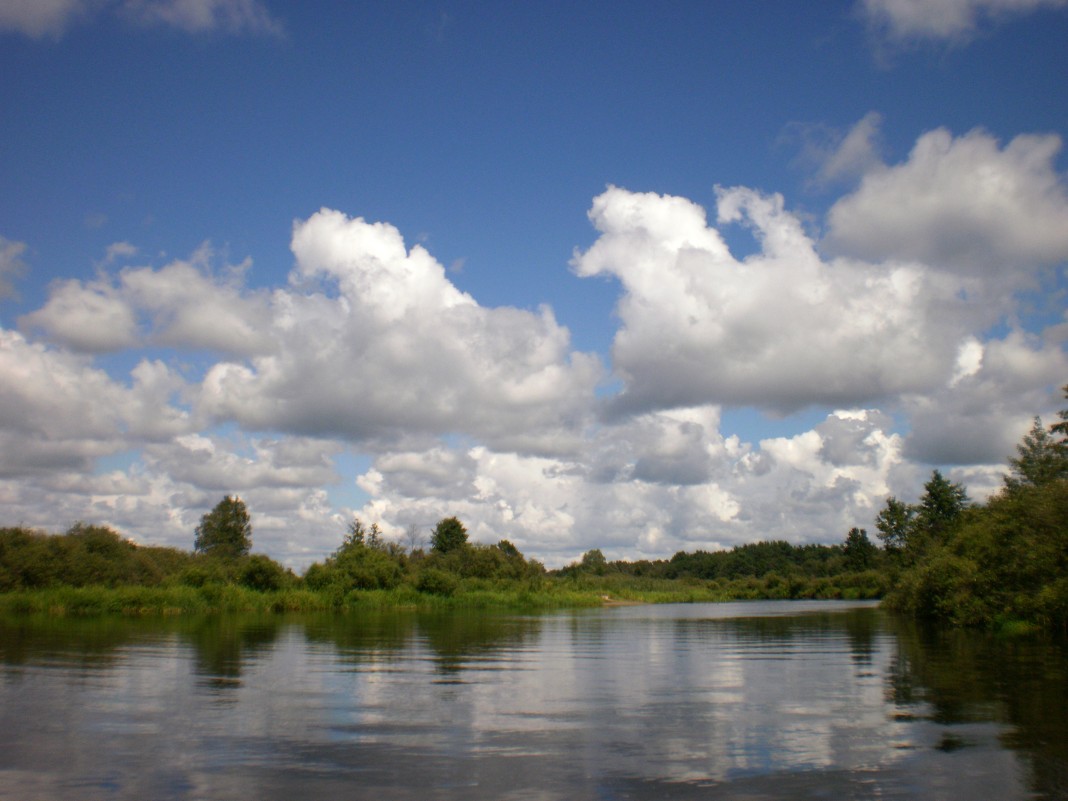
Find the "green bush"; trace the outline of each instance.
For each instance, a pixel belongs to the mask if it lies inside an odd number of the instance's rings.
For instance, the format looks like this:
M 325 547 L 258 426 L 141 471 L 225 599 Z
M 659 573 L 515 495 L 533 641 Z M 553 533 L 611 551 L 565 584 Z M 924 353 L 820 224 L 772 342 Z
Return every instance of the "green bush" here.
M 458 581 L 455 575 L 435 568 L 425 568 L 419 575 L 415 587 L 421 592 L 434 595 L 451 596 L 456 590 L 458 586 Z
M 238 569 L 238 576 L 240 584 L 251 589 L 263 592 L 280 590 L 289 584 L 287 571 L 279 564 L 265 555 L 258 554 L 250 556 L 243 560 Z

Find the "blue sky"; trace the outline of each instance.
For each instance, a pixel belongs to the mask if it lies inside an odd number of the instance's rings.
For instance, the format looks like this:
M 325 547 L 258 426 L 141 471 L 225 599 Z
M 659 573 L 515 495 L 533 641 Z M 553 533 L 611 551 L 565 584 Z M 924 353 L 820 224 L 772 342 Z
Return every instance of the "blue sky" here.
M 354 513 L 394 536 L 456 513 L 480 542 L 507 538 L 553 567 L 598 546 L 611 558 L 650 558 L 768 538 L 837 543 L 852 525 L 869 527 L 888 493 L 912 500 L 933 467 L 942 467 L 979 498 L 998 486 L 1006 458 L 1036 413 L 1048 419 L 1064 404 L 1068 195 L 1063 138 L 1068 130 L 1068 4 L 1055 0 L 932 0 L 751 4 L 282 3 L 271 0 L 0 0 L 0 427 L 0 492 L 8 520 L 59 531 L 77 519 L 110 524 L 138 541 L 190 547 L 196 521 L 226 492 L 240 493 L 253 511 L 254 547 L 299 568 L 332 551 Z

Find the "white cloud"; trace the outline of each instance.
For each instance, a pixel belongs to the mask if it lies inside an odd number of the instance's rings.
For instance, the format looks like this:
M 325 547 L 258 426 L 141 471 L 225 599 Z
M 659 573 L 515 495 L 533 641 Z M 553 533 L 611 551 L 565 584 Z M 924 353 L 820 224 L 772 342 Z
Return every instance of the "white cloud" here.
M 44 307 L 19 319 L 19 325 L 23 330 L 44 332 L 51 340 L 77 352 L 88 353 L 101 353 L 137 346 L 139 339 L 137 319 L 133 309 L 107 280 L 98 280 L 84 282 L 74 279 L 55 283 L 50 289 L 49 299 Z
M 0 31 L 8 30 L 34 38 L 50 37 L 58 39 L 80 19 L 104 13 L 114 13 L 140 23 L 164 25 L 191 33 L 213 33 L 282 35 L 284 27 L 259 0 L 0 0 Z
M 958 344 L 977 315 L 989 324 L 989 310 L 958 298 L 959 282 L 947 281 L 915 263 L 870 264 L 846 259 L 824 262 L 797 218 L 784 210 L 782 198 L 739 188 L 718 191 L 720 223 L 742 222 L 752 228 L 763 250 L 741 262 L 731 255 L 718 232 L 706 224 L 704 210 L 686 199 L 635 193 L 613 187 L 595 199 L 590 216 L 601 235 L 588 251 L 576 255 L 572 263 L 579 276 L 614 275 L 625 290 L 616 309 L 622 324 L 613 345 L 613 364 L 624 383 L 624 391 L 613 403 L 617 412 L 711 403 L 751 405 L 790 410 L 813 404 L 850 406 L 941 386 L 955 362 Z
M 201 403 L 210 414 L 253 428 L 340 435 L 356 440 L 417 434 L 466 433 L 508 447 L 553 450 L 574 445 L 603 369 L 595 356 L 569 351 L 569 333 L 545 306 L 536 313 L 512 308 L 483 308 L 448 282 L 444 268 L 419 245 L 407 250 L 396 228 L 324 210 L 294 228 L 293 245 L 298 264 L 292 276 L 294 292 L 276 292 L 271 300 L 276 351 L 244 363 L 220 362 L 209 371 L 202 386 Z
M 839 200 L 829 212 L 827 244 L 839 252 L 870 260 L 908 260 L 1002 281 L 1014 289 L 1032 277 L 1035 268 L 1068 260 L 1068 184 L 1054 169 L 1054 159 L 1062 144 L 1056 135 L 1020 135 L 1002 149 L 994 138 L 978 129 L 956 139 L 943 128 L 921 135 L 905 163 L 868 172 L 856 192 Z
M 177 260 L 157 270 L 148 267 L 124 269 L 114 276 L 102 273 L 92 281 L 69 280 L 53 285 L 47 305 L 19 319 L 22 329 L 42 332 L 54 341 L 79 352 L 104 353 L 146 344 L 183 349 L 208 350 L 244 356 L 271 350 L 270 314 L 265 295 L 246 292 L 240 279 L 248 264 L 225 268 L 221 278 L 214 274 L 211 264 L 215 254 L 204 244 L 187 260 Z M 118 255 L 132 254 L 129 247 L 120 247 Z M 109 259 L 116 246 L 109 248 Z
M 971 341 L 961 351 L 961 362 L 967 367 L 957 371 L 947 386 L 922 396 L 903 398 L 902 408 L 907 412 L 911 430 L 904 453 L 911 459 L 934 465 L 1004 465 L 1037 413 L 1051 416 L 1049 386 L 1062 384 L 1068 372 L 1068 360 L 1061 342 L 1048 342 L 1037 336 L 1014 329 L 1002 339 L 990 339 L 982 345 L 981 357 Z
M 187 430 L 191 422 L 187 413 L 169 403 L 171 398 L 185 385 L 161 363 L 142 361 L 132 370 L 130 387 L 117 383 L 102 370 L 94 368 L 83 358 L 28 342 L 19 333 L 0 329 L 0 436 L 4 440 L 2 469 L 7 476 L 60 468 L 84 470 L 92 466 L 93 460 L 148 441 L 164 439 Z
M 871 23 L 894 39 L 964 39 L 975 32 L 984 17 L 996 18 L 1033 12 L 1042 8 L 1056 8 L 1068 5 L 1067 0 L 861 0 L 860 7 Z
M 343 449 L 340 443 L 302 438 L 252 438 L 246 443 L 232 443 L 218 437 L 191 433 L 146 447 L 145 462 L 152 470 L 201 489 L 220 493 L 245 492 L 256 489 L 299 488 L 316 487 L 333 484 L 338 479 L 332 459 Z

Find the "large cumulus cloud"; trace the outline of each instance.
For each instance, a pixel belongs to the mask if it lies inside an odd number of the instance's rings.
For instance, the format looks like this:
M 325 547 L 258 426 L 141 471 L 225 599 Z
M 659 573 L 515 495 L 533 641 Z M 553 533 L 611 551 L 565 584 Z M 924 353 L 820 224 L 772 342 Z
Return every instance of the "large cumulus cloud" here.
M 708 225 L 704 211 L 692 201 L 611 187 L 594 201 L 590 216 L 601 237 L 572 263 L 580 276 L 614 275 L 625 290 L 617 308 L 622 325 L 613 344 L 613 364 L 626 385 L 613 405 L 622 412 L 710 402 L 791 410 L 810 404 L 855 405 L 904 393 L 925 391 L 936 385 L 953 365 L 959 340 L 968 330 L 968 311 L 956 296 L 957 285 L 909 261 L 875 265 L 850 259 L 824 260 L 796 217 L 783 209 L 783 199 L 742 188 L 718 190 L 718 221 L 725 224 L 740 222 L 751 226 L 762 246 L 761 252 L 742 261 L 731 255 L 718 231 Z
M 271 302 L 273 351 L 250 361 L 217 363 L 204 378 L 200 402 L 206 413 L 250 427 L 344 436 L 354 440 L 453 433 L 479 437 L 501 448 L 552 450 L 576 446 L 595 387 L 604 375 L 598 356 L 569 351 L 570 335 L 547 306 L 533 312 L 510 307 L 485 308 L 448 281 L 443 267 L 420 245 L 408 249 L 395 227 L 324 210 L 294 227 L 293 248 L 297 263 L 291 278 L 295 289 L 276 292 Z

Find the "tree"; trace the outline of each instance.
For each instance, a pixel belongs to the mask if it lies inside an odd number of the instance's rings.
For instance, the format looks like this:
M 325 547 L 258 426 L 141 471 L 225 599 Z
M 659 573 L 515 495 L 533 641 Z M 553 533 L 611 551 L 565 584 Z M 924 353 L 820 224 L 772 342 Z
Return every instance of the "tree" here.
M 339 552 L 353 548 L 358 548 L 364 546 L 365 542 L 366 532 L 362 522 L 358 517 L 354 517 L 348 526 L 347 533 L 343 542 L 338 550 Z
M 935 469 L 931 478 L 924 486 L 925 492 L 919 503 L 916 521 L 918 527 L 926 537 L 944 541 L 960 518 L 962 513 L 969 503 L 965 489 L 959 484 L 951 482 Z
M 1011 474 L 1005 478 L 1006 487 L 1011 490 L 1018 489 L 1024 485 L 1041 486 L 1054 480 L 1068 476 L 1068 449 L 1060 445 L 1043 426 L 1040 418 L 1036 416 L 1031 429 L 1016 447 L 1018 456 L 1009 460 Z
M 582 569 L 593 573 L 597 575 L 604 575 L 607 570 L 607 562 L 606 558 L 600 549 L 591 549 L 584 553 L 582 557 L 581 564 Z
M 404 537 L 404 542 L 407 546 L 409 551 L 413 553 L 417 550 L 421 550 L 425 541 L 418 525 L 414 522 L 408 524 L 405 530 Z
M 204 515 L 196 529 L 194 548 L 198 552 L 226 558 L 235 558 L 249 554 L 251 547 L 251 525 L 247 508 L 240 498 L 228 495 L 214 507 L 212 511 Z
M 380 529 L 377 522 L 372 524 L 367 537 L 367 546 L 374 550 L 386 550 L 386 544 L 382 536 Z
M 884 508 L 876 517 L 877 536 L 883 543 L 885 549 L 891 553 L 903 551 L 907 546 L 909 533 L 912 527 L 915 512 L 915 508 L 891 495 L 887 500 Z
M 869 539 L 865 529 L 854 527 L 849 531 L 843 547 L 843 551 L 847 564 L 851 570 L 859 572 L 872 567 L 876 554 L 876 547 Z
M 506 539 L 501 539 L 496 547 L 506 556 L 510 558 L 522 558 L 522 554 L 512 542 Z
M 456 517 L 451 517 L 440 520 L 431 537 L 432 550 L 439 553 L 447 553 L 461 548 L 467 544 L 467 530 Z

